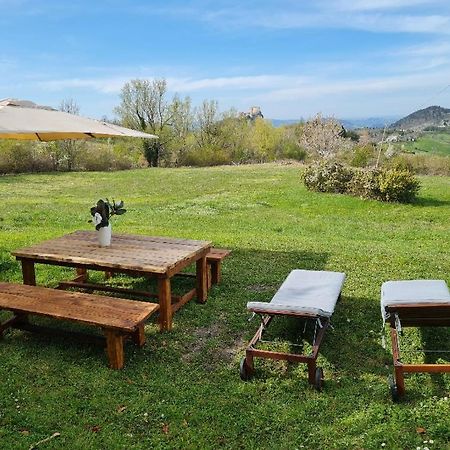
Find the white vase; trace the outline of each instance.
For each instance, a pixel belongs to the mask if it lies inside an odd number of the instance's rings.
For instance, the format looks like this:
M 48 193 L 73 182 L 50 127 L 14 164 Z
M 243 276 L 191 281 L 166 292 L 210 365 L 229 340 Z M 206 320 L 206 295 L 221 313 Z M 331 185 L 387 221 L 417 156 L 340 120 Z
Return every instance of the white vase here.
M 101 227 L 97 232 L 97 236 L 99 245 L 102 247 L 110 246 L 111 242 L 111 225 L 110 223 L 105 227 Z

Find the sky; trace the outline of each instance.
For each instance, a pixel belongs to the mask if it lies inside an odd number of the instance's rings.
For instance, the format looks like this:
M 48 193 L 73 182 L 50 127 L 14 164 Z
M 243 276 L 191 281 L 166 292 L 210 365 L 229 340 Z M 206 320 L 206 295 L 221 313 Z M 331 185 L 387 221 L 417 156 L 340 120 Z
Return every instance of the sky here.
M 174 94 L 192 99 L 193 106 L 205 100 L 217 100 L 221 111 L 233 108 L 245 112 L 252 106 L 260 106 L 265 118 L 288 119 L 308 118 L 318 113 L 339 118 L 399 117 L 431 105 L 450 107 L 450 0 L 184 0 L 96 0 L 0 0 L 0 97 L 25 99 L 58 108 L 62 100 L 72 99 L 79 105 L 81 115 L 114 118 L 114 107 L 119 105 L 121 88 L 132 79 L 167 79 L 169 101 Z

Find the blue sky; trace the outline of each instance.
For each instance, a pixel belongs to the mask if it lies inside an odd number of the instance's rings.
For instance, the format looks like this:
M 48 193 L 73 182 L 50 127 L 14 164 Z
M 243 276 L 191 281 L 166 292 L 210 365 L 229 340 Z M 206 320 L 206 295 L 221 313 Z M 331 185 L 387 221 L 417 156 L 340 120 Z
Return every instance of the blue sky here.
M 218 100 L 221 111 L 233 107 L 242 112 L 258 104 L 267 118 L 288 119 L 307 118 L 319 112 L 341 118 L 355 118 L 375 116 L 401 116 L 434 103 L 450 108 L 450 0 L 253 0 L 129 1 L 0 0 L 0 98 L 21 98 L 57 107 L 63 99 L 73 98 L 79 105 L 82 114 L 93 117 L 113 116 L 113 108 L 120 103 L 120 90 L 124 83 L 134 78 L 166 78 L 170 95 L 190 96 L 195 106 L 205 99 Z

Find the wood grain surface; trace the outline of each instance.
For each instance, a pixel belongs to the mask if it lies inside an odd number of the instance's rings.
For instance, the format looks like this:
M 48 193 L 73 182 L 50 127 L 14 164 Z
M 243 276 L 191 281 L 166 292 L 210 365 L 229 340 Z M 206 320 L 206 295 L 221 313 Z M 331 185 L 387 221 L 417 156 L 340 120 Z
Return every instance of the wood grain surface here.
M 173 238 L 120 234 L 113 233 L 111 245 L 107 247 L 99 247 L 95 231 L 77 231 L 70 234 L 25 248 L 19 249 L 11 253 L 19 259 L 25 258 L 40 262 L 60 262 L 81 265 L 98 265 L 106 268 L 131 270 L 160 274 L 168 274 L 173 269 L 184 262 L 190 260 L 210 248 L 212 242 L 206 241 L 190 240 Z
M 42 287 L 5 283 L 0 283 L 0 309 L 10 310 L 16 313 L 33 314 L 51 317 L 57 319 L 68 320 L 125 331 L 132 332 L 159 308 L 158 304 L 97 295 L 51 289 Z

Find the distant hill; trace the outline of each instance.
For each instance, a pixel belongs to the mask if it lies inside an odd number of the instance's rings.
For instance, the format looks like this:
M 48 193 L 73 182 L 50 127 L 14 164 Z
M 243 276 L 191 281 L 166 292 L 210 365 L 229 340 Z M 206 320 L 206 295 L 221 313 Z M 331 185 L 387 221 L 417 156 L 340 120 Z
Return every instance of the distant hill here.
M 385 117 L 375 117 L 351 119 L 337 119 L 346 129 L 369 128 L 383 128 L 398 119 L 398 116 L 387 116 Z M 303 119 L 271 119 L 273 126 L 278 127 L 280 126 L 294 124 L 305 120 Z
M 369 128 L 383 128 L 387 125 L 389 126 L 390 124 L 398 119 L 398 116 L 385 116 L 383 117 L 373 117 L 357 119 L 341 119 L 339 120 L 346 129 Z
M 450 109 L 445 108 L 438 106 L 432 106 L 416 111 L 401 119 L 394 123 L 389 127 L 392 129 L 399 129 L 419 131 L 423 130 L 428 127 L 446 128 L 446 127 L 450 128 Z

